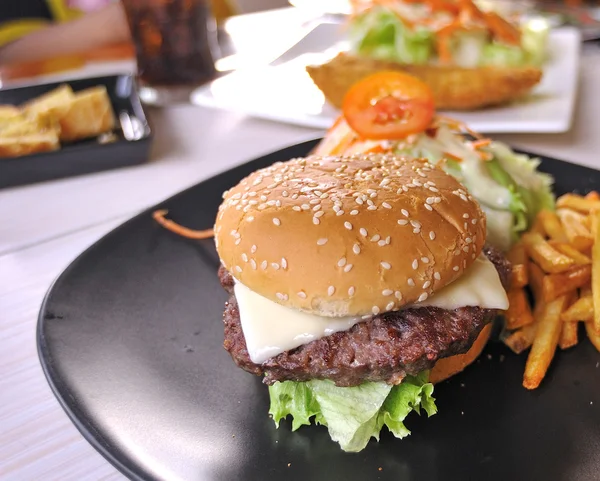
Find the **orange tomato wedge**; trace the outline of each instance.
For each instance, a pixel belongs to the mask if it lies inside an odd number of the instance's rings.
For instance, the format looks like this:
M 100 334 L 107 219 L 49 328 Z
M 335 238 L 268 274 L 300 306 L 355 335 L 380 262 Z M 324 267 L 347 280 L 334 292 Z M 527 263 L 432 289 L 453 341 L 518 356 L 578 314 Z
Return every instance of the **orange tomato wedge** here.
M 350 88 L 345 97 L 342 106 L 343 115 L 350 127 L 363 138 L 377 140 L 383 139 L 392 140 L 404 138 L 409 135 L 423 131 L 429 127 L 432 121 L 435 111 L 433 94 L 428 86 L 419 79 L 401 72 L 383 71 L 369 76 L 358 82 Z

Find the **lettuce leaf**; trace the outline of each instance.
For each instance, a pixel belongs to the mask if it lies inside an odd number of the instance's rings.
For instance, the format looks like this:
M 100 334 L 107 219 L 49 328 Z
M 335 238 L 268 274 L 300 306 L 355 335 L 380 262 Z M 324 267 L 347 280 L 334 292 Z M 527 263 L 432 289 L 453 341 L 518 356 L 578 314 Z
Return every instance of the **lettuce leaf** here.
M 423 28 L 418 28 L 414 31 L 406 27 L 399 17 L 392 12 L 384 8 L 374 8 L 356 17 L 352 23 L 349 33 L 352 50 L 361 55 L 384 60 L 396 61 L 401 63 L 418 64 L 426 63 L 432 56 L 434 52 L 434 40 L 432 32 Z
M 371 436 L 378 440 L 381 429 L 385 426 L 399 439 L 411 434 L 403 422 L 407 415 L 412 411 L 419 413 L 422 407 L 429 417 L 438 411 L 433 398 L 433 385 L 427 381 L 429 373 L 425 371 L 417 376 L 408 376 L 401 384 L 393 386 L 380 382 L 365 383 L 355 387 L 337 387 L 333 382 L 326 380 L 314 380 L 306 382 L 278 382 L 269 387 L 271 402 L 269 412 L 278 428 L 281 419 L 292 416 L 292 431 L 297 430 L 301 425 L 309 425 L 312 417 L 317 424 L 327 426 L 331 439 L 339 443 L 343 451 L 358 452 L 365 448 Z

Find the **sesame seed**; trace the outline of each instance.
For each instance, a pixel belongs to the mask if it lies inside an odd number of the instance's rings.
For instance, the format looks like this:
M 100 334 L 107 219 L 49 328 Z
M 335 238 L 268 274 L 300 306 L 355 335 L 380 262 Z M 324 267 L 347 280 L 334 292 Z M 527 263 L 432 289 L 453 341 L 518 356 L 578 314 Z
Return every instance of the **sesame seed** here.
M 256 262 L 253 258 L 252 260 L 251 258 L 250 263 L 253 270 L 256 270 L 257 266 Z
M 363 228 L 360 228 L 359 231 L 362 236 L 366 237 L 368 234 L 367 230 Z
M 310 209 L 310 205 L 305 203 L 306 204 L 302 204 L 301 206 L 302 210 L 308 210 Z
M 282 191 L 282 196 L 284 197 L 288 197 L 288 195 L 289 195 L 287 191 L 283 190 L 285 191 Z
M 340 216 L 344 214 L 344 211 L 343 210 L 339 210 L 336 214 L 336 216 Z
M 299 291 L 297 294 L 300 298 L 305 299 L 307 298 L 307 296 L 305 292 L 303 291 Z
M 422 288 L 425 289 L 429 288 L 431 284 L 431 281 L 427 280 L 423 285 Z
M 253 254 L 257 251 L 257 247 L 256 245 L 252 245 L 251 248 L 250 252 Z
M 465 246 L 462 248 L 463 252 L 468 253 L 469 249 L 469 247 L 467 246 Z
M 387 270 L 391 269 L 391 265 L 387 262 L 381 262 L 380 264 L 382 268 L 386 269 Z
M 313 217 L 312 221 L 314 225 L 316 225 L 320 224 L 319 218 L 313 216 Z
M 377 306 L 373 306 L 372 308 L 372 312 L 375 316 L 376 315 L 380 312 L 380 308 Z
M 288 300 L 288 295 L 286 294 L 281 293 L 277 292 L 276 295 L 278 299 L 284 301 Z
M 414 228 L 413 231 L 414 234 L 419 234 L 421 232 L 420 228 Z
M 370 240 L 372 242 L 376 242 L 380 240 L 380 236 L 379 234 L 375 234 L 377 235 L 372 236 Z
M 409 285 L 410 286 L 415 286 L 415 283 L 413 279 L 412 278 L 408 278 L 407 282 Z
M 348 289 L 348 294 L 349 296 L 353 296 L 355 292 L 355 288 L 356 287 L 352 286 Z
M 454 266 L 453 269 L 453 271 L 458 271 L 459 269 L 459 267 L 458 266 Z
M 277 226 L 280 226 L 281 224 L 280 220 L 277 218 L 273 218 L 273 224 Z
M 335 291 L 335 287 L 333 286 L 329 286 L 328 289 L 327 294 L 328 292 L 328 296 L 332 296 L 333 295 Z
M 322 216 L 326 213 L 323 211 L 319 211 L 313 214 L 313 216 L 317 218 L 323 217 Z
M 474 225 L 476 225 L 478 221 L 478 220 L 474 218 L 475 219 L 472 219 L 471 223 Z
M 395 295 L 396 298 L 400 300 L 402 299 L 402 295 L 400 291 L 395 291 L 394 295 Z
M 234 243 L 235 245 L 239 245 L 241 243 L 241 239 L 239 238 L 237 239 L 236 239 Z
M 386 311 L 390 311 L 394 308 L 394 304 L 395 305 L 393 301 L 391 302 L 389 302 L 386 306 Z
M 297 211 L 298 211 L 298 212 L 302 210 L 299 206 L 294 206 L 293 205 L 292 210 Z
M 382 291 L 382 295 L 387 296 L 393 295 L 394 291 L 390 289 L 386 289 Z
M 381 239 L 383 240 L 379 240 L 378 243 L 378 245 L 381 247 L 387 245 L 385 240 Z
M 359 211 L 355 209 L 351 211 L 350 210 L 350 215 L 356 215 L 360 212 Z
M 441 277 L 440 273 L 436 271 L 433 276 L 435 280 L 440 280 L 441 278 Z
M 242 253 L 241 257 L 244 262 L 248 262 L 248 257 L 246 253 Z
M 338 264 L 337 262 L 338 267 L 342 267 L 346 265 L 347 261 L 346 257 L 343 257 L 339 259 Z
M 355 200 L 355 202 L 361 205 L 364 203 L 363 199 L 361 197 L 357 197 Z
M 418 301 L 418 302 L 422 302 L 426 300 L 428 298 L 428 294 L 427 293 L 423 293 L 419 296 Z
M 287 269 L 288 266 L 286 258 L 282 258 L 281 261 L 281 266 L 284 270 Z
M 413 270 L 417 270 L 418 268 L 418 260 L 416 259 L 414 259 L 412 263 L 412 266 Z
M 464 213 L 466 214 L 463 214 L 463 218 L 466 219 L 468 219 L 470 217 L 468 213 Z
M 429 258 L 427 257 L 421 257 L 421 261 L 426 264 L 429 263 Z
M 348 272 L 352 269 L 353 265 L 354 264 L 347 264 L 344 268 L 344 272 Z
M 278 263 L 272 262 L 274 263 L 271 263 L 272 266 L 275 270 L 279 270 L 280 266 Z
M 254 220 L 254 216 L 248 216 L 246 219 L 247 222 L 252 222 Z
M 400 225 L 406 225 L 408 224 L 408 220 L 404 219 L 401 219 L 396 222 Z
M 471 244 L 473 242 L 472 238 L 468 237 L 465 240 L 465 241 L 467 244 Z
M 410 223 L 414 228 L 419 229 L 420 229 L 421 225 L 418 221 L 412 220 L 411 219 Z
M 392 207 L 389 203 L 385 202 L 384 201 L 381 205 L 385 208 L 387 209 L 391 209 Z
M 319 204 L 317 205 L 315 205 L 312 210 L 315 212 L 320 210 L 323 207 Z
M 317 240 L 317 245 L 325 245 L 328 241 L 328 239 L 326 238 L 321 238 Z
M 441 197 L 435 197 L 434 201 L 436 204 L 441 202 L 442 198 L 441 200 Z
M 426 204 L 433 204 L 434 202 L 434 197 L 428 197 L 426 200 Z
M 262 270 L 266 270 L 268 265 L 267 261 L 265 260 L 264 259 L 261 263 L 261 268 Z
M 430 231 L 429 233 L 429 237 L 431 241 L 435 240 L 436 236 L 435 232 L 434 231 Z
M 235 268 L 235 270 L 239 273 L 243 272 L 242 271 L 241 267 L 236 265 Z
M 353 249 L 354 254 L 359 255 L 361 251 L 359 244 L 354 244 Z
M 344 223 L 344 227 L 349 230 L 352 230 L 353 227 L 351 223 L 347 221 L 345 222 Z
M 321 202 L 320 199 L 312 199 L 308 202 L 313 205 L 318 204 Z
M 372 211 L 377 209 L 377 206 L 373 205 L 369 205 L 367 208 L 367 210 L 371 210 Z
M 432 211 L 433 211 L 433 207 L 432 209 L 431 205 L 427 204 L 424 204 L 424 206 L 427 210 Z

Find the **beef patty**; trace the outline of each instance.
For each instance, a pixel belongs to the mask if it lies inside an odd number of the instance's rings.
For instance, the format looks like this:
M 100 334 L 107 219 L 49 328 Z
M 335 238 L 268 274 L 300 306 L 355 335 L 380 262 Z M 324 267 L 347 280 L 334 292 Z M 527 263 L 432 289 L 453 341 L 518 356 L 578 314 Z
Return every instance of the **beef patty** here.
M 224 346 L 238 366 L 251 373 L 264 376 L 263 382 L 270 385 L 277 381 L 307 381 L 313 379 L 329 379 L 339 386 L 354 386 L 370 381 L 384 381 L 391 384 L 399 384 L 407 374 L 415 375 L 424 370 L 432 368 L 438 359 L 467 352 L 485 325 L 492 322 L 498 310 L 467 307 L 450 310 L 433 307 L 409 308 L 403 310 L 379 314 L 355 325 L 349 330 L 335 333 L 275 356 L 262 364 L 253 363 L 249 357 L 240 321 L 238 306 L 233 290 L 233 277 L 222 267 L 218 273 L 222 285 L 231 295 L 224 312 L 225 335 Z M 497 250 L 486 247 L 483 251 L 495 265 L 504 286 L 508 287 L 510 272 L 510 264 Z

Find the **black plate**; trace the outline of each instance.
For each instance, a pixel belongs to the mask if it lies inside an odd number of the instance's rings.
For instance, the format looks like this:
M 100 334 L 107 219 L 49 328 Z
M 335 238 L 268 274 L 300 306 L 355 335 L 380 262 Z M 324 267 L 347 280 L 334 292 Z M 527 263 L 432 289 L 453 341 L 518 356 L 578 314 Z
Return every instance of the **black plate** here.
M 63 84 L 68 84 L 76 91 L 103 84 L 107 89 L 117 121 L 117 140 L 111 143 L 101 144 L 94 138 L 62 146 L 59 150 L 20 157 L 0 159 L 0 188 L 49 180 L 139 164 L 148 160 L 151 141 L 151 132 L 132 77 L 128 75 L 118 75 L 77 80 L 0 90 L 0 104 L 18 105 L 37 97 Z
M 223 333 L 221 318 L 226 296 L 217 279 L 218 258 L 211 240 L 196 242 L 177 237 L 156 225 L 147 211 L 121 226 L 85 252 L 56 280 L 41 309 L 38 337 L 41 362 L 51 386 L 68 415 L 91 444 L 131 479 L 208 480 L 396 480 L 591 480 L 600 477 L 600 356 L 586 339 L 569 351 L 559 352 L 541 388 L 531 393 L 520 387 L 526 356 L 515 356 L 501 344 L 489 344 L 483 356 L 465 372 L 435 387 L 439 413 L 429 419 L 412 414 L 406 423 L 414 434 L 401 441 L 384 432 L 380 443 L 371 442 L 361 454 L 344 454 L 329 438 L 324 427 L 305 427 L 294 433 L 286 422 L 277 431 L 268 416 L 268 392 L 259 379 L 237 368 L 222 347 Z M 176 221 L 198 229 L 212 225 L 222 192 L 252 171 L 276 161 L 306 154 L 315 142 L 307 142 L 273 153 L 199 184 L 161 204 Z M 600 189 L 600 172 L 546 158 L 542 169 L 556 176 L 558 193 Z

